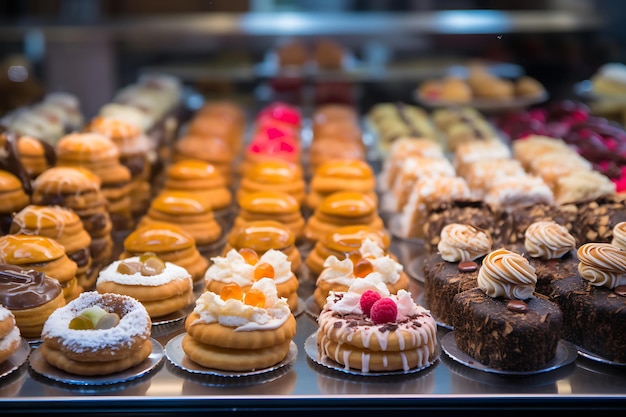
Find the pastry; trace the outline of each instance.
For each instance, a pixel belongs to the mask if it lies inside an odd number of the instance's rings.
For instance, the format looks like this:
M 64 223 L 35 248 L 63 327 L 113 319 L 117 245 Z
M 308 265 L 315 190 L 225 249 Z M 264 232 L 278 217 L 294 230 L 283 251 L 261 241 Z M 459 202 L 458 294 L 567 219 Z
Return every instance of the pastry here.
M 278 296 L 274 279 L 262 278 L 246 290 L 233 284 L 221 293 L 205 292 L 196 300 L 196 306 L 185 322 L 186 334 L 182 341 L 182 348 L 186 356 L 192 361 L 207 368 L 229 371 L 256 371 L 276 365 L 285 359 L 289 353 L 291 343 L 296 333 L 296 321 L 284 298 Z
M 18 172 L 20 168 L 16 170 L 9 167 L 12 157 L 14 163 L 23 168 L 25 176 L 30 182 L 39 175 L 39 174 L 56 163 L 56 154 L 52 145 L 40 139 L 29 136 L 25 136 L 0 134 L 0 149 L 7 149 L 7 159 L 6 168 L 12 172 Z
M 42 236 L 52 239 L 62 245 L 67 256 L 76 263 L 76 275 L 78 286 L 88 290 L 92 289 L 88 285 L 88 272 L 92 262 L 90 250 L 91 238 L 85 229 L 79 217 L 73 210 L 59 206 L 49 206 L 29 205 L 14 215 L 10 230 L 11 234 L 18 235 Z
M 476 98 L 480 98 L 496 100 L 505 100 L 512 99 L 515 95 L 515 86 L 512 81 L 490 74 L 486 69 L 477 67 L 471 69 L 467 80 Z
M 71 374 L 86 376 L 96 376 L 109 375 L 129 369 L 143 362 L 152 353 L 152 343 L 150 339 L 151 321 L 147 312 L 141 303 L 130 297 L 117 294 L 102 294 L 92 291 L 84 293 L 78 298 L 52 313 L 47 319 L 42 332 L 41 354 L 47 363 L 54 367 Z
M 233 101 L 223 100 L 221 101 L 210 101 L 206 103 L 200 108 L 196 112 L 193 117 L 196 119 L 205 117 L 209 118 L 214 117 L 218 117 L 222 123 L 230 128 L 229 133 L 230 144 L 235 154 L 239 153 L 243 147 L 243 141 L 246 124 L 246 116 L 243 108 Z M 192 130 L 191 125 L 188 129 Z
M 610 243 L 615 246 L 620 248 L 626 251 L 626 221 L 623 221 L 616 224 L 613 228 L 613 236 Z
M 197 248 L 193 237 L 175 224 L 163 222 L 155 222 L 149 225 L 138 227 L 125 238 L 123 244 L 124 249 L 118 258 L 122 260 L 149 252 L 154 253 L 163 261 L 176 264 L 186 269 L 192 276 L 194 285 L 203 282 L 204 275 L 209 265 L 209 260 L 201 255 Z
M 346 369 L 355 369 L 362 372 L 401 371 L 425 367 L 434 362 L 438 356 L 437 325 L 428 310 L 415 303 L 410 292 L 401 289 L 396 295 L 390 294 L 385 285 L 370 276 L 353 282 L 346 292 L 331 292 L 318 318 L 317 347 L 321 357 L 329 359 Z
M 382 230 L 385 226 L 377 210 L 377 205 L 375 200 L 366 194 L 353 191 L 340 191 L 331 194 L 324 198 L 315 210 L 313 214 L 307 219 L 304 230 L 304 234 L 306 238 L 313 243 L 317 241 L 340 227 L 352 225 L 366 225 L 378 230 Z
M 257 130 L 249 144 L 245 148 L 243 160 L 239 166 L 238 172 L 240 176 L 247 177 L 247 171 L 257 164 L 270 160 L 279 160 L 289 162 L 299 167 L 301 158 L 301 146 L 299 136 L 288 128 L 286 129 L 280 129 L 277 127 L 266 127 Z
M 434 99 L 452 103 L 467 103 L 473 99 L 473 92 L 467 81 L 461 78 L 452 76 L 446 76 L 441 81 L 439 95 Z
M 326 70 L 339 70 L 343 67 L 344 57 L 346 53 L 343 47 L 338 43 L 332 39 L 328 38 L 324 38 L 316 40 L 313 53 L 315 62 L 319 68 Z
M 535 78 L 530 76 L 522 76 L 514 81 L 515 87 L 515 95 L 518 97 L 529 97 L 531 98 L 540 97 L 546 92 L 545 88 L 542 83 Z
M 280 222 L 291 230 L 297 241 L 303 240 L 304 232 L 305 220 L 302 214 L 300 205 L 294 197 L 284 192 L 276 191 L 258 191 L 244 195 L 239 201 L 239 211 L 234 220 L 234 226 L 239 227 L 248 222 L 260 220 L 272 220 Z
M 396 103 L 378 103 L 368 111 L 367 117 L 380 141 L 380 147 L 385 153 L 394 142 L 401 137 L 426 138 L 436 140 L 437 136 L 434 125 L 429 115 L 423 108 L 400 102 Z
M 366 161 L 366 147 L 362 142 L 352 141 L 341 141 L 333 136 L 321 136 L 312 141 L 308 151 L 308 172 L 315 173 L 320 166 L 328 162 L 338 160 L 348 159 Z
M 250 221 L 233 228 L 228 235 L 226 243 L 221 255 L 224 256 L 232 249 L 239 250 L 245 248 L 254 250 L 258 255 L 262 255 L 266 252 L 271 249 L 277 250 L 283 252 L 291 263 L 291 269 L 295 274 L 302 264 L 302 260 L 300 252 L 298 248 L 295 244 L 295 236 L 290 228 L 278 221 L 274 220 L 258 220 L 256 221 Z
M 593 92 L 601 96 L 616 96 L 618 97 L 626 95 L 626 65 L 619 62 L 610 62 L 604 64 L 597 69 L 596 73 L 593 74 L 590 79 Z
M 289 40 L 278 46 L 275 51 L 279 67 L 283 69 L 293 67 L 297 68 L 302 67 L 309 61 L 309 52 L 306 44 L 300 40 Z
M 17 266 L 6 264 L 0 264 L 0 303 L 12 312 L 21 334 L 24 338 L 38 339 L 44 326 L 45 321 L 51 313 L 66 304 L 62 287 L 56 279 L 51 278 L 40 272 L 31 269 L 27 270 Z
M 163 222 L 175 224 L 185 231 L 193 237 L 198 248 L 205 248 L 219 241 L 222 234 L 222 227 L 217 221 L 208 203 L 202 200 L 195 194 L 185 191 L 161 190 L 158 194 L 152 201 L 146 215 L 141 218 L 138 227 L 147 226 L 155 222 Z
M 220 172 L 228 185 L 234 184 L 233 162 L 236 156 L 230 144 L 223 139 L 211 137 L 207 138 L 201 136 L 191 135 L 186 135 L 179 138 L 173 145 L 172 162 L 178 162 L 182 160 L 197 160 L 211 164 Z
M 377 242 L 366 237 L 361 243 L 359 248 L 341 259 L 331 255 L 326 258 L 322 270 L 316 280 L 316 287 L 313 294 L 313 299 L 320 309 L 323 307 L 330 292 L 345 292 L 355 280 L 371 277 L 385 284 L 391 294 L 396 294 L 400 290 L 409 290 L 409 278 L 403 270 L 403 266 L 379 246 Z
M 260 255 L 247 247 L 239 250 L 232 249 L 224 255 L 211 258 L 212 264 L 206 272 L 204 280 L 206 289 L 219 295 L 223 289 L 231 284 L 237 284 L 243 291 L 247 291 L 255 282 L 264 277 L 273 278 L 279 297 L 284 298 L 293 311 L 298 307 L 298 296 L 297 291 L 299 284 L 297 277 L 292 271 L 291 264 L 285 254 L 277 250 L 271 249 Z
M 557 304 L 536 293 L 535 288 L 537 280 L 534 269 L 522 255 L 505 249 L 498 249 L 489 253 L 483 260 L 477 279 L 478 287 L 461 292 L 454 296 L 452 306 L 452 323 L 456 344 L 461 351 L 487 367 L 504 371 L 521 372 L 535 371 L 546 366 L 555 356 L 564 318 Z
M 288 194 L 294 198 L 300 206 L 303 204 L 306 193 L 306 185 L 301 167 L 288 161 L 278 160 L 267 160 L 250 166 L 246 173 L 241 179 L 236 195 L 238 202 L 247 194 L 263 191 L 280 192 Z
M 620 193 L 606 196 L 590 202 L 586 204 L 578 205 L 578 208 L 575 228 L 572 232 L 576 235 L 578 244 L 597 242 L 607 243 L 612 241 L 614 228 L 620 223 L 626 221 L 626 194 Z
M 2 305 L 0 305 L 0 364 L 4 363 L 7 360 L 21 347 L 21 334 L 19 328 L 16 324 L 15 316 L 11 311 Z
M 44 236 L 13 235 L 0 236 L 0 261 L 7 264 L 19 266 L 25 269 L 33 269 L 59 281 L 63 291 L 63 295 L 66 301 L 76 298 L 83 289 L 77 285 L 76 271 L 78 266 L 66 254 L 64 247 L 55 240 Z
M 126 295 L 140 301 L 152 319 L 163 317 L 189 306 L 194 300 L 192 277 L 186 269 L 170 262 L 165 262 L 153 253 L 147 253 L 140 256 L 136 256 L 115 261 L 100 271 L 96 284 L 96 288 L 99 293 L 112 293 Z
M 0 231 L 3 235 L 9 232 L 12 217 L 14 213 L 22 209 L 30 203 L 30 198 L 24 190 L 22 183 L 18 177 L 8 171 L 0 170 Z

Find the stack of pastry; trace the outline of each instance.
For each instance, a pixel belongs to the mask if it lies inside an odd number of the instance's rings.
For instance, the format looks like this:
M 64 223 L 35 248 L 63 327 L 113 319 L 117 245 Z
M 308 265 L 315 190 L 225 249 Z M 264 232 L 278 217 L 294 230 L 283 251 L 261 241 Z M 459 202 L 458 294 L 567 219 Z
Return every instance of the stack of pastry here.
M 76 277 L 78 281 L 78 285 L 84 288 L 88 288 L 88 271 L 92 263 L 92 259 L 90 251 L 91 237 L 85 229 L 81 220 L 73 210 L 59 206 L 49 206 L 29 205 L 14 215 L 10 232 L 16 234 L 43 236 L 53 239 L 63 246 L 67 255 L 77 266 Z
M 209 137 L 187 134 L 179 138 L 175 143 L 173 147 L 172 161 L 177 162 L 183 160 L 197 160 L 211 164 L 221 173 L 228 185 L 233 185 L 235 180 L 233 169 L 233 162 L 236 156 L 231 146 L 225 139 L 211 136 Z
M 22 337 L 35 339 L 39 338 L 47 318 L 56 310 L 66 304 L 62 287 L 56 279 L 47 276 L 43 273 L 31 269 L 27 270 L 20 267 L 4 263 L 0 267 L 0 303 L 12 312 Z
M 232 229 L 228 235 L 222 254 L 224 256 L 232 249 L 238 250 L 246 248 L 254 250 L 257 254 L 261 256 L 270 249 L 282 251 L 291 263 L 291 268 L 294 273 L 299 270 L 302 263 L 301 253 L 295 243 L 295 236 L 292 231 L 287 226 L 280 222 L 275 220 L 258 220 L 246 222 Z
M 273 280 L 277 289 L 278 296 L 284 298 L 292 310 L 296 309 L 299 301 L 297 291 L 299 284 L 297 277 L 292 270 L 290 261 L 283 252 L 271 249 L 260 255 L 255 251 L 249 248 L 245 248 L 238 250 L 232 249 L 224 255 L 211 258 L 213 264 L 206 270 L 205 279 L 206 290 L 219 294 L 230 285 L 235 284 L 246 292 L 257 281 L 265 277 Z
M 246 124 L 246 117 L 244 111 L 238 105 L 233 102 L 225 101 L 212 101 L 204 104 L 193 116 L 187 127 L 188 134 L 207 137 L 215 136 L 224 138 L 231 147 L 234 154 L 238 154 L 241 150 L 243 146 L 243 137 Z
M 255 163 L 251 165 L 241 179 L 236 195 L 239 202 L 245 195 L 261 191 L 282 192 L 290 195 L 297 201 L 299 205 L 303 204 L 306 193 L 306 185 L 300 165 L 287 161 L 278 159 L 274 159 Z
M 242 226 L 251 221 L 264 220 L 274 220 L 280 222 L 291 230 L 297 241 L 301 241 L 304 235 L 305 220 L 302 214 L 300 205 L 294 197 L 284 192 L 276 191 L 256 191 L 243 196 L 239 201 L 239 211 L 234 220 L 234 226 L 238 227 Z
M 437 129 L 441 134 L 448 150 L 454 152 L 459 144 L 474 141 L 500 141 L 497 133 L 493 127 L 482 113 L 471 107 L 445 107 L 433 111 L 432 115 L 432 119 Z
M 234 284 L 221 293 L 205 292 L 196 301 L 196 306 L 185 322 L 186 334 L 182 341 L 182 349 L 190 360 L 207 368 L 229 371 L 252 371 L 270 367 L 284 360 L 289 353 L 291 343 L 296 331 L 296 321 L 285 299 L 278 296 L 275 283 L 271 278 L 262 278 L 245 291 Z
M 222 228 L 215 218 L 210 206 L 207 202 L 203 201 L 196 195 L 192 193 L 184 191 L 180 191 L 162 190 L 152 201 L 149 209 L 145 216 L 141 217 L 138 227 L 149 226 L 154 223 L 159 223 L 164 222 L 176 225 L 193 237 L 198 248 L 205 248 L 218 242 L 222 234 Z
M 48 169 L 38 176 L 34 183 L 32 203 L 39 205 L 60 205 L 74 211 L 80 218 L 85 229 L 91 237 L 90 252 L 93 261 L 88 273 L 88 282 L 84 288 L 91 288 L 95 283 L 97 273 L 104 265 L 109 263 L 113 252 L 112 223 L 107 209 L 108 203 L 106 197 L 101 193 L 101 179 L 87 169 L 78 167 L 66 167 L 56 166 Z
M 9 232 L 9 231 L 13 214 L 27 206 L 30 202 L 30 198 L 24 189 L 21 181 L 17 176 L 7 171 L 0 170 L 0 231 L 3 235 Z
M 163 222 L 156 222 L 149 225 L 137 228 L 126 237 L 123 243 L 124 251 L 120 254 L 119 259 L 124 259 L 141 255 L 148 252 L 155 253 L 161 260 L 179 265 L 187 270 L 192 276 L 194 284 L 203 282 L 204 275 L 209 265 L 209 260 L 201 255 L 196 246 L 194 238 L 182 229 L 174 224 Z
M 101 179 L 101 190 L 108 202 L 108 209 L 113 225 L 114 231 L 126 231 L 133 227 L 130 196 L 131 188 L 131 173 L 129 169 L 120 163 L 120 151 L 114 142 L 106 136 L 96 133 L 74 133 L 62 137 L 56 145 L 57 161 L 57 166 L 82 167 L 90 170 Z
M 21 334 L 19 328 L 16 324 L 15 316 L 11 311 L 4 306 L 0 304 L 0 364 L 2 364 L 12 356 L 21 346 Z
M 2 263 L 19 266 L 25 269 L 31 269 L 43 273 L 47 276 L 55 279 L 60 283 L 65 300 L 69 301 L 77 297 L 83 289 L 78 285 L 76 276 L 77 266 L 67 255 L 63 246 L 53 239 L 43 236 L 19 235 L 7 235 L 0 237 L 0 259 Z
M 115 261 L 101 271 L 97 280 L 96 288 L 99 293 L 112 293 L 125 295 L 140 301 L 152 319 L 166 316 L 190 305 L 194 301 L 192 277 L 186 269 L 170 262 L 165 262 L 152 252 L 141 255 Z
M 10 170 L 10 162 L 11 158 L 15 158 L 18 166 L 17 170 L 23 169 L 26 178 L 31 181 L 46 169 L 52 166 L 56 163 L 56 154 L 53 146 L 43 140 L 28 136 L 22 136 L 15 134 L 0 133 L 0 149 L 4 149 L 8 152 L 2 158 L 7 160 L 4 164 Z

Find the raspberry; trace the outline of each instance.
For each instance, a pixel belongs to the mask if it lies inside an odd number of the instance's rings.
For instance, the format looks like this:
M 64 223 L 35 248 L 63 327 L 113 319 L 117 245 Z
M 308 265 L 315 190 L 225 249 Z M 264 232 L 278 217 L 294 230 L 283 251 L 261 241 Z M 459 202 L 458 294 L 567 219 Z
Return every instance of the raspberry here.
M 377 301 L 371 306 L 370 317 L 372 321 L 376 324 L 381 324 L 395 321 L 397 316 L 397 305 L 392 299 L 388 298 L 382 298 Z
M 377 301 L 381 299 L 381 296 L 376 292 L 372 290 L 367 290 L 361 295 L 360 300 L 360 304 L 361 308 L 365 314 L 369 316 L 373 304 Z

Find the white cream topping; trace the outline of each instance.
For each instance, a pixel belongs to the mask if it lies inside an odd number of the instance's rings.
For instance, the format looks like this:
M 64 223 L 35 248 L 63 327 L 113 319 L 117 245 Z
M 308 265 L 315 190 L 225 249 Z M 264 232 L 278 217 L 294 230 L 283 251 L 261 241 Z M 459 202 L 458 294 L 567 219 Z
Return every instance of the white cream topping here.
M 540 221 L 530 225 L 525 232 L 525 239 L 524 243 L 529 255 L 535 258 L 550 259 L 556 259 L 575 249 L 576 243 L 575 239 L 564 226 L 560 225 L 553 221 Z
M 13 314 L 10 310 L 5 307 L 1 305 L 0 306 L 0 321 L 2 321 L 13 315 Z
M 139 272 L 132 274 L 124 274 L 117 272 L 118 264 L 123 263 L 134 262 L 141 263 L 139 255 L 122 260 L 115 261 L 100 271 L 97 281 L 97 283 L 106 282 L 113 282 L 118 284 L 127 285 L 156 286 L 160 286 L 176 280 L 188 280 L 191 288 L 193 286 L 192 277 L 186 269 L 180 266 L 170 262 L 165 262 L 165 268 L 162 273 L 150 276 L 143 275 Z
M 521 255 L 504 249 L 498 249 L 488 254 L 483 261 L 477 277 L 478 285 L 487 295 L 494 298 L 499 297 L 505 297 L 509 299 L 517 299 L 524 300 L 533 297 L 537 281 L 534 267 L 529 264 L 528 260 Z
M 541 177 L 528 175 L 526 176 L 504 177 L 494 181 L 484 197 L 485 202 L 494 210 L 513 210 L 518 207 L 530 206 L 536 204 L 554 204 L 554 195 L 550 187 L 545 183 Z
M 444 226 L 441 232 L 441 238 L 437 247 L 443 259 L 449 262 L 459 262 L 472 261 L 491 252 L 492 240 L 489 233 L 470 225 L 458 224 L 449 224 Z
M 626 250 L 626 222 L 620 222 L 614 226 L 613 231 L 612 229 L 613 235 L 612 239 L 611 244 L 620 248 Z
M 578 248 L 577 254 L 579 261 L 578 269 L 582 278 L 588 281 L 595 286 L 603 286 L 612 289 L 622 285 L 626 285 L 626 251 L 611 244 L 605 243 L 587 243 Z
M 254 271 L 257 265 L 262 263 L 266 263 L 272 266 L 274 270 L 274 281 L 278 284 L 284 283 L 290 280 L 294 276 L 291 270 L 291 263 L 286 255 L 282 252 L 277 250 L 271 249 L 265 252 L 259 259 L 256 265 L 251 265 L 247 264 L 244 257 L 234 248 L 227 252 L 225 257 L 220 256 L 211 258 L 213 263 L 208 269 L 205 274 L 205 282 L 216 281 L 227 283 L 236 283 L 242 287 L 251 285 L 254 281 Z
M 9 349 L 13 345 L 17 342 L 19 342 L 21 338 L 21 334 L 19 328 L 16 326 L 14 326 L 7 335 L 0 340 L 0 351 L 5 351 Z
M 278 328 L 284 324 L 292 313 L 287 302 L 286 298 L 278 298 L 275 281 L 270 278 L 263 278 L 252 284 L 251 288 L 261 291 L 265 297 L 265 307 L 250 306 L 240 300 L 234 299 L 222 300 L 219 295 L 209 291 L 205 292 L 197 299 L 194 312 L 201 316 L 190 325 L 200 323 L 218 323 L 223 326 L 235 328 L 236 331 L 272 330 Z
M 605 196 L 613 195 L 616 191 L 616 186 L 608 177 L 597 171 L 593 170 L 584 171 L 576 171 L 557 179 L 555 187 L 555 195 L 556 203 L 561 205 L 569 203 L 578 203 L 592 201 Z

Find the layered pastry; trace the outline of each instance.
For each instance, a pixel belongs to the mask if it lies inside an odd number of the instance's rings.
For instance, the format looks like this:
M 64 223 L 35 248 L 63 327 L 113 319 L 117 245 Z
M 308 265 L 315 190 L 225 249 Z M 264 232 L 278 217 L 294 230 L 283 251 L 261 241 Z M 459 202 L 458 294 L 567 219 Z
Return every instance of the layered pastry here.
M 91 237 L 90 252 L 93 261 L 88 273 L 88 281 L 83 288 L 91 288 L 95 283 L 97 273 L 104 265 L 109 263 L 113 251 L 112 224 L 107 207 L 108 202 L 101 190 L 101 180 L 88 169 L 77 167 L 59 167 L 51 167 L 38 176 L 34 183 L 32 199 L 32 204 L 43 205 L 59 205 L 73 210 L 80 218 L 85 229 Z
M 241 179 L 236 195 L 238 202 L 246 195 L 262 191 L 279 192 L 285 193 L 290 195 L 297 201 L 299 205 L 303 204 L 306 193 L 306 183 L 304 179 L 302 170 L 300 166 L 283 160 L 269 160 L 252 164 Z
M 210 119 L 214 116 L 220 119 L 222 125 L 226 125 L 230 127 L 229 134 L 230 143 L 235 153 L 239 153 L 243 147 L 243 137 L 246 124 L 246 116 L 244 110 L 237 103 L 230 101 L 224 100 L 222 101 L 211 101 L 204 104 L 194 115 L 194 119 L 206 117 Z M 188 129 L 192 130 L 191 125 Z
M 613 228 L 613 236 L 610 243 L 615 246 L 620 248 L 626 251 L 626 221 L 622 222 L 618 222 Z
M 313 299 L 320 309 L 323 307 L 330 292 L 346 292 L 355 280 L 370 277 L 384 283 L 391 294 L 396 294 L 400 290 L 409 290 L 409 278 L 403 270 L 403 266 L 381 248 L 376 241 L 365 238 L 358 250 L 340 260 L 333 255 L 328 256 L 323 265 L 323 269 L 316 280 L 316 287 L 313 294 Z
M 170 262 L 165 262 L 153 253 L 145 253 L 145 254 L 115 261 L 99 272 L 96 288 L 99 293 L 112 293 L 126 295 L 140 301 L 152 319 L 162 317 L 180 310 L 190 305 L 194 301 L 192 277 L 186 269 Z
M 86 168 L 101 179 L 101 190 L 108 203 L 108 209 L 115 231 L 124 231 L 133 228 L 130 200 L 131 184 L 130 186 L 131 174 L 129 169 L 120 163 L 120 151 L 114 142 L 106 136 L 95 133 L 74 133 L 62 137 L 56 145 L 57 166 L 76 167 Z
M 91 237 L 85 229 L 81 220 L 73 210 L 59 206 L 28 205 L 13 217 L 10 232 L 15 235 L 21 235 L 42 236 L 52 239 L 62 245 L 67 256 L 76 263 L 76 271 L 75 275 L 79 286 L 89 291 L 88 271 L 92 263 L 92 257 L 90 251 Z
M 146 215 L 141 218 L 138 227 L 149 226 L 155 222 L 159 223 L 163 222 L 175 224 L 185 231 L 194 238 L 195 242 L 198 247 L 206 247 L 219 241 L 222 234 L 222 227 L 217 221 L 212 211 L 211 206 L 207 202 L 202 200 L 195 194 L 185 191 L 161 190 L 158 194 L 152 201 Z
M 447 76 L 443 78 L 435 80 L 427 80 L 418 87 L 418 94 L 423 100 L 440 101 L 448 103 L 454 103 L 461 104 L 468 103 L 473 97 L 473 92 L 466 80 L 455 76 Z
M 510 160 L 512 156 L 511 151 L 508 146 L 501 141 L 490 140 L 488 141 L 470 141 L 463 143 L 457 145 L 454 153 L 453 160 L 454 167 L 458 175 L 465 176 L 465 172 L 467 167 L 474 163 L 481 161 Z
M 385 227 L 382 219 L 378 213 L 376 201 L 367 194 L 354 191 L 340 191 L 331 194 L 324 198 L 307 220 L 305 225 L 304 232 L 305 238 L 314 243 L 341 227 L 352 225 L 366 225 L 378 230 L 383 230 Z
M 362 141 L 339 141 L 335 136 L 320 136 L 313 140 L 308 150 L 308 172 L 312 175 L 323 165 L 331 161 L 348 159 L 366 161 L 366 148 Z
M 427 366 L 434 362 L 438 355 L 437 326 L 429 311 L 414 302 L 411 293 L 401 289 L 397 294 L 390 294 L 385 284 L 371 277 L 355 280 L 346 292 L 331 292 L 318 318 L 317 346 L 321 357 L 330 359 L 346 369 L 352 369 L 364 372 L 395 371 L 406 371 Z
M 298 248 L 295 244 L 295 236 L 290 228 L 278 221 L 272 220 L 259 220 L 247 222 L 234 228 L 229 232 L 222 254 L 224 257 L 231 249 L 240 250 L 246 248 L 254 250 L 259 256 L 271 249 L 283 252 L 291 263 L 291 269 L 295 274 L 302 264 L 302 260 L 300 252 Z
M 152 353 L 151 330 L 151 320 L 146 310 L 140 302 L 130 297 L 113 293 L 102 294 L 92 291 L 84 293 L 78 298 L 52 313 L 46 321 L 42 333 L 41 355 L 49 365 L 71 374 L 86 376 L 96 376 L 109 375 L 127 370 L 143 362 Z
M 242 176 L 246 176 L 248 170 L 257 164 L 270 160 L 277 160 L 286 161 L 299 166 L 301 158 L 301 147 L 299 133 L 289 128 L 281 128 L 273 126 L 257 129 L 250 143 L 246 146 L 243 157 L 243 161 L 239 166 L 238 173 Z
M 456 152 L 459 146 L 466 143 L 477 142 L 500 142 L 497 132 L 482 114 L 471 108 L 463 107 L 447 107 L 433 111 L 432 117 L 434 122 L 441 132 L 446 147 L 449 151 Z
M 529 175 L 523 176 L 510 176 L 502 177 L 493 181 L 484 196 L 484 201 L 495 211 L 511 211 L 536 204 L 546 204 L 551 205 L 555 203 L 554 196 L 551 189 L 547 185 L 540 177 Z
M 389 251 L 391 238 L 385 229 L 374 228 L 366 225 L 353 225 L 341 227 L 326 235 L 317 241 L 312 249 L 307 256 L 305 262 L 314 279 L 316 279 L 324 268 L 324 263 L 328 257 L 333 256 L 338 260 L 342 260 L 358 253 L 364 240 L 368 239 L 376 243 L 379 247 L 383 249 L 384 253 L 393 256 Z
M 15 265 L 0 264 L 0 303 L 13 313 L 17 325 L 23 337 L 35 339 L 39 338 L 45 322 L 52 313 L 66 304 L 62 287 L 56 279 L 47 276 L 43 273 L 31 269 L 27 270 Z
M 0 170 L 0 231 L 3 235 L 9 232 L 12 217 L 14 213 L 19 211 L 25 207 L 30 203 L 30 196 L 26 193 L 20 180 L 17 176 L 7 171 Z
M 551 282 L 550 298 L 557 303 L 563 313 L 564 320 L 561 337 L 573 343 L 586 351 L 610 361 L 626 364 L 626 335 L 622 330 L 626 324 L 626 311 L 624 307 L 624 290 L 626 283 L 626 251 L 608 243 L 585 243 L 577 249 L 578 273 Z
M 533 161 L 546 154 L 556 154 L 569 155 L 573 150 L 571 146 L 561 139 L 540 135 L 536 135 L 532 134 L 520 140 L 513 140 L 512 147 L 513 157 L 517 160 L 521 162 L 523 166 L 527 171 L 531 171 Z
M 211 164 L 220 172 L 228 185 L 234 184 L 233 160 L 234 162 L 236 155 L 228 142 L 221 138 L 205 137 L 194 135 L 186 135 L 179 138 L 173 145 L 172 158 L 173 163 L 183 160 L 197 160 Z
M 478 271 L 482 262 L 482 258 L 492 250 L 493 242 L 489 233 L 474 226 L 467 224 L 450 223 L 442 228 L 440 241 L 437 246 L 437 251 L 427 255 L 423 262 L 424 284 L 424 299 L 429 309 L 438 322 L 448 326 L 452 324 L 452 301 L 455 295 L 463 291 L 477 287 L 477 281 Z
M 338 159 L 338 160 L 327 162 L 318 167 L 315 171 L 311 179 L 305 202 L 306 207 L 314 210 L 326 196 L 339 191 L 356 191 L 370 195 L 373 199 L 377 200 L 376 190 L 376 180 L 372 167 L 366 162 L 362 160 L 352 159 Z
M 196 306 L 185 322 L 186 333 L 182 341 L 182 348 L 186 356 L 192 361 L 207 368 L 229 371 L 253 371 L 270 367 L 283 361 L 289 353 L 290 345 L 296 333 L 296 321 L 285 299 L 278 295 L 275 281 L 269 278 L 261 278 L 245 290 L 233 283 L 218 294 L 207 290 L 196 301 Z
M 207 103 L 205 106 L 197 111 L 187 125 L 187 134 L 196 136 L 207 137 L 217 137 L 227 142 L 235 154 L 239 153 L 243 145 L 243 130 L 245 126 L 244 119 L 232 109 L 223 108 L 219 109 L 215 104 Z
M 16 163 L 24 170 L 25 177 L 31 181 L 46 169 L 52 166 L 56 163 L 56 154 L 52 145 L 40 139 L 35 138 L 31 136 L 22 136 L 16 135 L 13 137 L 9 134 L 0 134 L 0 149 L 7 149 L 7 169 L 11 158 L 14 158 Z
M 260 255 L 254 250 L 247 248 L 237 250 L 232 249 L 224 255 L 211 258 L 212 264 L 207 270 L 204 278 L 206 289 L 220 295 L 222 290 L 230 285 L 235 284 L 244 291 L 250 289 L 254 282 L 264 278 L 270 278 L 274 281 L 279 297 L 284 298 L 293 311 L 298 307 L 298 297 L 297 290 L 299 286 L 298 280 L 291 267 L 291 263 L 283 252 L 271 249 Z
M 203 282 L 204 275 L 209 266 L 209 260 L 201 255 L 197 248 L 193 237 L 174 223 L 156 222 L 149 225 L 138 227 L 125 238 L 123 244 L 123 250 L 119 257 L 120 260 L 142 255 L 149 252 L 154 253 L 163 261 L 173 263 L 186 269 L 192 275 L 194 285 Z
M 321 105 L 315 108 L 314 112 L 311 118 L 312 129 L 314 137 L 324 132 L 325 129 L 336 124 L 341 124 L 345 126 L 349 125 L 358 127 L 359 119 L 358 113 L 354 107 L 350 105 L 338 103 L 331 103 Z
M 7 360 L 21 347 L 21 334 L 19 328 L 16 324 L 15 316 L 11 311 L 4 306 L 0 304 L 0 364 L 4 363 Z
M 280 222 L 291 230 L 297 241 L 301 241 L 304 235 L 305 220 L 302 214 L 300 205 L 294 197 L 284 192 L 276 191 L 259 191 L 247 194 L 238 201 L 239 205 L 239 210 L 237 215 L 234 220 L 234 226 L 238 227 L 242 226 L 251 221 L 266 220 L 272 220 Z
M 456 344 L 461 351 L 487 367 L 504 371 L 521 372 L 535 371 L 546 366 L 555 356 L 563 324 L 563 316 L 558 305 L 544 297 L 535 293 L 535 287 L 537 280 L 534 269 L 525 257 L 520 254 L 504 249 L 498 249 L 489 253 L 483 260 L 477 279 L 478 287 L 461 292 L 454 296 L 452 306 L 452 323 Z
M 76 298 L 82 289 L 77 283 L 76 273 L 77 269 L 76 263 L 68 257 L 63 246 L 53 239 L 44 236 L 14 235 L 10 234 L 0 237 L 0 259 L 2 263 L 19 266 L 28 270 L 32 269 L 58 281 L 62 287 L 63 295 L 66 301 Z
M 465 165 L 462 171 L 462 176 L 467 182 L 473 197 L 477 199 L 483 199 L 488 191 L 493 185 L 499 177 L 516 178 L 528 175 L 519 161 L 511 158 L 503 159 L 491 159 L 479 160 Z M 498 177 L 493 174 L 498 172 Z

